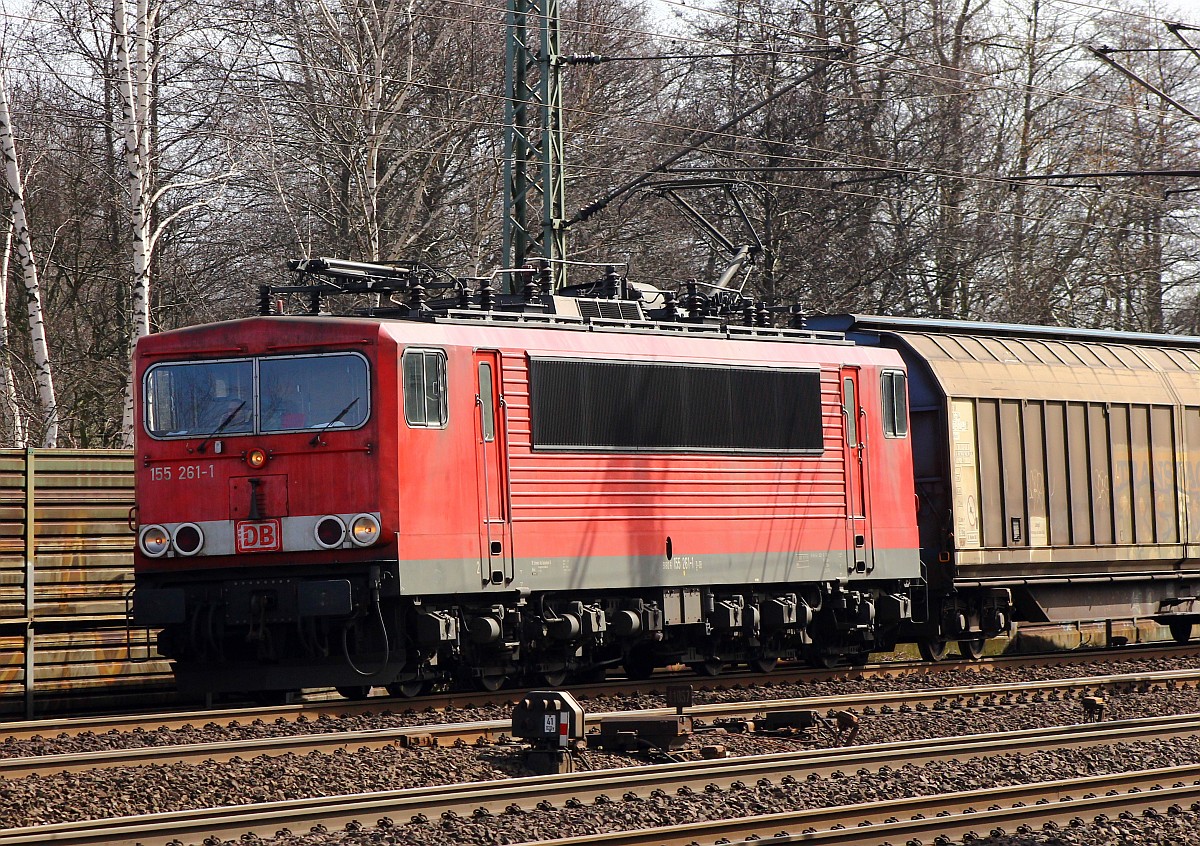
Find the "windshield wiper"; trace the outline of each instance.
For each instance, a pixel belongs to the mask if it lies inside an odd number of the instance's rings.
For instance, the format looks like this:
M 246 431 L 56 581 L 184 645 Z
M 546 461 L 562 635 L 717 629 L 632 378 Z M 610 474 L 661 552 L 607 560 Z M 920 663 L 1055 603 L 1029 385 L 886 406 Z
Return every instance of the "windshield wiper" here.
M 360 398 L 356 397 L 347 405 L 331 420 L 317 433 L 310 440 L 310 445 L 315 447 L 321 443 L 321 438 L 329 428 L 341 420 L 358 402 Z
M 243 400 L 237 407 L 230 411 L 215 430 L 204 438 L 201 443 L 197 446 L 196 451 L 200 453 L 204 453 L 207 445 L 212 439 L 220 435 L 247 403 L 247 400 Z

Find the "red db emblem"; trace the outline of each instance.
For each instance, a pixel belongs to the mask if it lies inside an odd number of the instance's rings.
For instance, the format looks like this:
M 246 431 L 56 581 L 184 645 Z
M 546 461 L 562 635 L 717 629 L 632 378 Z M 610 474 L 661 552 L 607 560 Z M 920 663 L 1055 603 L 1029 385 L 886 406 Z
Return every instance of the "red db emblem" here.
M 262 521 L 240 521 L 235 524 L 235 543 L 236 551 L 240 553 L 245 552 L 277 551 L 281 549 L 280 521 L 276 518 Z

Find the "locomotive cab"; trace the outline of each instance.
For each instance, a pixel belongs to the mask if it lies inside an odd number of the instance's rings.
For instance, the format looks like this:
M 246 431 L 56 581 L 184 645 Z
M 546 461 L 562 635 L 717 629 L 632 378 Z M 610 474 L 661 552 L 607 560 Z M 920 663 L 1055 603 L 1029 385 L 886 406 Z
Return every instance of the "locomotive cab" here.
M 351 686 L 366 673 L 364 665 L 383 656 L 385 634 L 376 620 L 383 594 L 396 590 L 395 529 L 382 506 L 377 457 L 377 342 L 363 338 L 363 326 L 296 322 L 289 343 L 279 343 L 278 329 L 289 321 L 273 320 L 268 334 L 262 319 L 149 336 L 137 350 L 141 419 L 137 439 L 137 586 L 133 599 L 133 622 L 161 630 L 159 652 L 175 660 L 180 689 L 196 691 L 286 689 L 330 681 Z M 295 676 L 282 656 L 299 654 L 311 664 L 330 663 L 316 681 Z M 250 654 L 257 658 L 240 679 L 233 658 Z

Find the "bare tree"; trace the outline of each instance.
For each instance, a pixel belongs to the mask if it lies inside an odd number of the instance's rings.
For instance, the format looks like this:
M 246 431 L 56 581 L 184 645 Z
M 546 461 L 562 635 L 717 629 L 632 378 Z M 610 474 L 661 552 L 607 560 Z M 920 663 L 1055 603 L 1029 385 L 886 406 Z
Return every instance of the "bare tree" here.
M 151 241 L 150 126 L 150 83 L 149 36 L 154 26 L 154 13 L 146 0 L 137 0 L 133 48 L 131 52 L 125 0 L 114 0 L 113 17 L 114 47 L 124 153 L 130 202 L 130 227 L 133 263 L 130 358 L 138 339 L 150 333 L 149 305 Z M 125 447 L 132 447 L 134 420 L 132 370 L 123 403 L 122 430 Z
M 13 369 L 13 356 L 10 344 L 7 317 L 7 305 L 9 274 L 14 238 L 14 227 L 10 219 L 5 229 L 2 254 L 0 254 L 0 379 L 3 385 L 3 405 L 7 409 L 13 446 L 24 449 L 27 445 L 27 436 L 24 415 L 20 405 Z
M 13 234 L 16 242 L 16 256 L 22 275 L 33 355 L 33 367 L 41 407 L 42 421 L 42 446 L 48 448 L 57 447 L 59 423 L 59 412 L 54 388 L 53 369 L 46 334 L 45 318 L 40 287 L 30 231 L 26 216 L 23 185 L 19 168 L 9 105 L 8 90 L 4 74 L 0 71 L 0 153 L 4 156 L 6 187 L 10 199 Z
M 257 119 L 259 142 L 251 147 L 264 166 L 249 177 L 245 190 L 277 197 L 273 207 L 291 225 L 290 250 L 351 255 L 376 261 L 397 258 L 456 259 L 470 242 L 457 230 L 482 208 L 491 218 L 499 184 L 488 161 L 498 143 L 487 124 L 498 111 L 498 69 L 478 47 L 494 27 L 473 18 L 475 7 L 447 6 L 426 9 L 393 0 L 332 3 L 321 0 L 291 0 L 277 7 L 247 6 L 247 40 L 255 47 L 260 65 L 254 77 L 245 80 L 241 96 Z M 466 214 L 464 199 L 486 188 L 494 193 Z M 465 229 L 478 232 L 487 228 L 471 222 Z

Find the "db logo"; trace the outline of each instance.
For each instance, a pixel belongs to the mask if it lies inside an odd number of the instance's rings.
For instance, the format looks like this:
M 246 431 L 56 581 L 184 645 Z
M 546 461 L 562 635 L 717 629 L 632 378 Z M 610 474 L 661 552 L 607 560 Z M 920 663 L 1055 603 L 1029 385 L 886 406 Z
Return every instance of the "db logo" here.
M 238 522 L 235 527 L 236 551 L 242 552 L 276 551 L 281 549 L 280 524 L 278 518 L 269 520 L 249 522 L 249 521 Z

